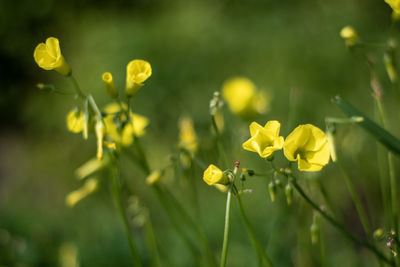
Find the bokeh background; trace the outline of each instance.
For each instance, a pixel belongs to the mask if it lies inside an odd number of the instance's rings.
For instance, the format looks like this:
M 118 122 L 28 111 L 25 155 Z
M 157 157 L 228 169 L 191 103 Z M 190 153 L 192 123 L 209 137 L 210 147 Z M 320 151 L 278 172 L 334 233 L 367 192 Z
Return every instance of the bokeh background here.
M 210 130 L 209 101 L 226 79 L 236 76 L 248 77 L 271 97 L 269 113 L 253 119 L 262 124 L 271 119 L 278 119 L 282 125 L 281 133 L 285 136 L 299 123 L 312 123 L 323 129 L 325 116 L 344 117 L 329 99 L 339 94 L 369 115 L 374 115 L 368 68 L 362 60 L 350 54 L 339 34 L 341 28 L 349 24 L 354 26 L 363 40 L 380 44 L 387 40 L 391 21 L 391 8 L 382 1 L 366 0 L 244 1 L 240 0 L 214 1 L 155 0 L 81 1 L 30 0 L 12 1 L 2 0 L 0 4 L 0 215 L 0 266 L 60 266 L 60 249 L 67 243 L 77 247 L 80 266 L 131 266 L 131 259 L 121 223 L 110 196 L 108 173 L 101 174 L 99 190 L 72 209 L 65 206 L 65 195 L 82 185 L 74 176 L 75 169 L 94 156 L 96 147 L 93 135 L 87 142 L 66 130 L 65 115 L 74 105 L 74 97 L 45 93 L 35 88 L 38 82 L 51 83 L 61 90 L 73 90 L 71 81 L 54 72 L 41 70 L 33 61 L 33 49 L 51 35 L 59 38 L 63 54 L 84 90 L 93 94 L 101 107 L 109 102 L 100 75 L 107 70 L 113 73 L 117 86 L 124 88 L 126 63 L 135 58 L 144 59 L 152 64 L 153 74 L 133 100 L 135 112 L 147 116 L 151 123 L 142 142 L 153 169 L 167 165 L 170 155 L 177 152 L 179 118 L 183 113 L 192 116 L 200 143 L 199 157 L 206 163 L 219 163 L 214 139 Z M 266 247 L 276 266 L 320 266 L 318 249 L 311 245 L 309 230 L 312 220 L 312 211 L 296 195 L 292 206 L 287 207 L 283 192 L 279 191 L 276 203 L 271 203 L 267 191 L 268 178 L 264 177 L 250 178 L 245 186 L 254 192 L 243 197 L 245 206 L 258 237 Z M 355 125 L 343 125 L 338 130 L 338 145 L 374 228 L 385 226 L 378 181 L 375 141 Z M 122 158 L 122 176 L 150 211 L 161 250 L 161 258 L 166 266 L 196 266 L 152 192 L 144 182 L 145 175 L 127 159 Z M 361 238 L 365 237 L 341 175 L 335 164 L 329 164 L 321 173 L 303 176 L 309 191 L 324 185 L 344 224 Z M 219 258 L 222 243 L 225 195 L 202 182 L 202 169 L 196 167 L 197 182 L 203 225 L 215 254 Z M 376 262 L 371 254 L 343 238 L 335 229 L 323 222 L 323 234 L 328 266 L 374 266 Z M 243 167 L 264 171 L 269 169 L 257 155 L 241 150 L 241 144 L 249 137 L 248 126 L 251 121 L 236 117 L 225 108 L 224 142 L 229 152 L 229 161 L 240 160 Z M 256 266 L 256 258 L 234 201 L 228 266 Z M 396 124 L 396 95 L 383 68 L 381 47 L 377 46 L 368 51 L 375 57 L 380 80 L 385 90 L 384 98 L 393 132 L 398 134 L 400 129 Z M 190 192 L 169 171 L 163 181 L 190 212 Z M 133 231 L 139 240 L 141 255 L 150 263 L 144 247 L 143 229 L 136 227 Z M 319 193 L 312 196 L 323 205 Z

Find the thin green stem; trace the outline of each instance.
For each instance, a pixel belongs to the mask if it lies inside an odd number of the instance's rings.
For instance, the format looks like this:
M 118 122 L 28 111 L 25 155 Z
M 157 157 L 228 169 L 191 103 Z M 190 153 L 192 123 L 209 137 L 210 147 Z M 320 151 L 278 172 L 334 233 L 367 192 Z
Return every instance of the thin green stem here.
M 123 223 L 126 236 L 127 237 L 131 253 L 133 260 L 135 266 L 143 266 L 137 249 L 131 233 L 129 223 L 125 213 L 125 209 L 124 209 L 122 200 L 121 195 L 120 183 L 119 178 L 120 180 L 120 175 L 118 166 L 114 166 L 116 167 L 112 170 L 112 190 L 115 203 L 118 211 L 121 217 Z
M 148 214 L 148 219 L 146 220 L 145 227 L 146 236 L 149 244 L 150 250 L 152 254 L 152 262 L 153 262 L 152 266 L 157 267 L 162 267 L 159 254 L 158 249 L 156 237 L 151 219 Z
M 365 233 L 366 234 L 369 241 L 372 241 L 372 234 L 370 225 L 368 221 L 366 213 L 357 194 L 356 194 L 354 186 L 352 181 L 348 174 L 342 165 L 340 158 L 337 158 L 336 164 L 337 164 L 339 168 L 342 173 L 347 187 L 352 199 L 354 205 L 356 209 L 362 225 Z
M 140 142 L 140 140 L 135 134 L 134 139 L 134 145 L 137 151 L 140 161 L 140 163 L 143 165 L 141 166 L 147 175 L 149 175 L 151 171 L 148 161 Z
M 229 165 L 227 157 L 224 149 L 222 140 L 220 131 L 219 130 L 216 122 L 215 115 L 211 115 L 212 124 L 217 138 L 217 145 L 219 152 L 219 153 L 223 160 L 224 166 L 226 168 L 228 168 Z
M 312 201 L 296 181 L 296 180 L 292 175 L 289 179 L 289 181 L 304 200 L 323 216 L 328 222 L 340 231 L 343 235 L 357 244 L 367 249 L 376 255 L 380 259 L 392 266 L 395 266 L 394 262 L 390 260 L 384 255 L 373 245 L 367 242 L 361 240 L 350 232 L 343 226 L 332 217 L 323 210 L 313 201 Z M 288 174 L 283 174 L 286 175 Z
M 238 202 L 240 211 L 247 230 L 250 237 L 252 241 L 254 247 L 257 253 L 258 258 L 262 257 L 267 265 L 267 266 L 272 267 L 272 263 L 270 259 L 266 253 L 265 250 L 259 242 L 256 237 L 256 235 L 253 228 L 252 227 L 243 207 L 243 206 L 240 195 L 238 193 L 237 198 Z M 262 263 L 259 262 L 259 266 L 262 266 Z
M 226 266 L 226 262 L 228 249 L 229 229 L 230 223 L 231 200 L 232 196 L 232 186 L 229 186 L 229 188 L 227 194 L 226 210 L 225 215 L 224 234 L 223 245 L 222 249 L 221 258 L 220 267 L 224 267 Z
M 71 79 L 74 85 L 74 88 L 77 94 L 80 98 L 84 99 L 86 95 L 84 94 L 79 85 L 74 75 L 70 74 L 72 75 L 68 77 L 72 78 Z

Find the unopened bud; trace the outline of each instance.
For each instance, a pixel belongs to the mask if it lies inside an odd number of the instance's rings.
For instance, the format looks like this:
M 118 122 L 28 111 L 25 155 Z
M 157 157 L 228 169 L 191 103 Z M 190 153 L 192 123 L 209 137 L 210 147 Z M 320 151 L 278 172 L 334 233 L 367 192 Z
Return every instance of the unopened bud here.
M 291 185 L 291 184 L 288 183 L 285 187 L 285 193 L 288 205 L 291 205 L 293 196 L 293 189 Z
M 312 244 L 316 244 L 318 242 L 319 228 L 317 224 L 315 223 L 313 223 L 310 228 L 311 240 Z
M 340 32 L 340 36 L 344 39 L 347 46 L 351 47 L 355 45 L 357 43 L 358 39 L 358 35 L 354 28 L 350 26 L 347 26 L 343 28 L 342 29 Z
M 374 239 L 378 240 L 381 239 L 382 236 L 384 232 L 383 233 L 383 229 L 379 228 L 375 230 L 373 234 Z
M 275 200 L 276 192 L 276 187 L 275 183 L 271 182 L 270 182 L 268 186 L 269 194 L 272 202 L 276 201 Z

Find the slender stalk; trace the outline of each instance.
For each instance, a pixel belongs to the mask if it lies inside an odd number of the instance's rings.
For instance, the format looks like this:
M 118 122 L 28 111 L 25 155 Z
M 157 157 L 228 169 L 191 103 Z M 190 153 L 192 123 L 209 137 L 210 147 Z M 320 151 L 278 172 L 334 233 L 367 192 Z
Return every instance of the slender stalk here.
M 344 168 L 341 162 L 340 158 L 337 158 L 336 164 L 337 164 L 342 173 L 347 187 L 352 199 L 354 205 L 356 209 L 362 225 L 365 233 L 366 234 L 369 241 L 372 241 L 372 234 L 370 225 L 367 218 L 366 213 L 357 194 L 356 194 L 353 183 L 348 174 Z
M 158 249 L 156 237 L 151 219 L 148 214 L 148 220 L 146 220 L 145 227 L 146 236 L 152 253 L 152 262 L 153 262 L 152 266 L 157 267 L 162 267 L 159 254 Z
M 323 216 L 323 217 L 343 234 L 343 235 L 357 244 L 367 249 L 376 255 L 380 259 L 392 266 L 395 266 L 394 262 L 390 260 L 384 255 L 373 245 L 367 242 L 362 241 L 351 233 L 338 222 L 319 207 L 316 203 L 312 201 L 298 184 L 293 176 L 289 177 L 289 181 L 304 200 Z M 286 175 L 288 174 L 283 174 Z
M 221 258 L 220 267 L 224 267 L 226 266 L 226 262 L 228 249 L 229 229 L 230 221 L 231 201 L 232 195 L 232 186 L 230 186 L 228 190 L 227 195 L 226 210 L 225 215 L 224 234 L 223 245 L 222 249 Z
M 125 213 L 121 196 L 120 183 L 119 179 L 120 175 L 119 170 L 117 166 L 115 166 L 115 167 L 112 171 L 112 190 L 115 203 L 118 211 L 121 217 L 124 227 L 125 232 L 127 237 L 131 253 L 133 260 L 135 266 L 143 266 L 137 249 L 131 233 L 129 223 Z
M 243 206 L 240 195 L 237 195 L 237 198 L 241 215 L 245 224 L 246 228 L 251 239 L 254 247 L 259 257 L 261 256 L 262 258 L 269 267 L 272 267 L 272 263 L 270 259 L 266 253 L 265 250 L 259 242 L 256 237 L 254 230 L 251 225 L 243 207 Z M 261 265 L 259 261 L 259 266 L 263 266 L 261 261 Z
M 215 132 L 217 139 L 217 145 L 219 152 L 219 153 L 223 160 L 225 166 L 223 167 L 228 168 L 229 165 L 227 157 L 224 149 L 222 140 L 221 135 L 218 128 L 215 117 L 215 115 L 211 115 L 212 124 L 215 131 Z
M 147 175 L 149 175 L 151 171 L 148 161 L 140 142 L 140 140 L 135 134 L 134 139 L 134 145 L 137 151 L 139 158 L 141 164 L 142 164 L 141 168 L 142 167 L 146 174 Z
M 74 85 L 75 90 L 77 94 L 80 98 L 84 99 L 86 95 L 84 94 L 79 85 L 74 75 L 70 74 L 72 75 L 70 77 Z

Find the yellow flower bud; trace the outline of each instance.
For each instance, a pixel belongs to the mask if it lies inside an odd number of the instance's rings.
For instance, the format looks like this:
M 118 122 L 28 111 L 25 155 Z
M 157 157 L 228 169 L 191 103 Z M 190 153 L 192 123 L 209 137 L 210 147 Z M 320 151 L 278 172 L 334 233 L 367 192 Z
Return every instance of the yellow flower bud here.
M 34 51 L 34 58 L 39 67 L 46 70 L 54 70 L 65 76 L 69 76 L 71 74 L 71 70 L 69 66 L 66 62 L 61 52 L 58 39 L 53 37 L 47 38 L 46 43 L 41 43 L 37 45 Z
M 77 169 L 76 168 L 75 174 L 78 179 L 83 179 L 91 175 L 105 167 L 106 163 L 105 160 L 98 160 L 97 158 L 93 158 L 85 163 Z
M 118 97 L 118 91 L 116 87 L 115 86 L 112 75 L 110 72 L 106 72 L 102 74 L 102 79 L 108 95 L 112 98 L 114 98 Z
M 221 184 L 224 185 L 228 184 L 229 181 L 227 176 L 217 167 L 215 165 L 211 164 L 204 172 L 203 176 L 203 180 L 209 185 Z
M 93 178 L 87 180 L 85 184 L 79 189 L 76 190 L 69 193 L 66 198 L 66 202 L 67 206 L 72 207 L 74 206 L 81 200 L 95 191 L 98 187 L 98 180 Z
M 279 136 L 280 127 L 280 123 L 277 121 L 268 121 L 264 127 L 253 121 L 250 125 L 250 130 L 251 138 L 242 144 L 243 149 L 254 152 L 258 153 L 261 157 L 265 158 L 269 158 L 273 156 L 274 151 L 282 149 L 284 142 L 284 138 L 281 136 Z
M 264 113 L 267 109 L 268 103 L 268 97 L 266 93 L 257 91 L 256 87 L 251 80 L 243 77 L 237 77 L 229 80 L 224 83 L 222 90 L 222 95 L 229 107 L 232 112 L 237 115 L 245 117 L 249 117 Z
M 398 13 L 400 13 L 400 0 L 385 0 L 385 2 L 389 5 L 390 5 L 393 10 L 394 11 Z
M 139 89 L 139 88 L 143 86 L 143 82 L 144 82 L 151 76 L 152 72 L 151 65 L 147 61 L 141 60 L 133 60 L 128 63 L 127 68 L 126 92 L 126 93 L 128 97 L 130 97 L 134 95 Z
M 158 170 L 151 172 L 150 175 L 148 175 L 146 179 L 146 183 L 149 185 L 153 185 L 159 182 L 161 179 L 163 175 L 163 172 Z
M 102 120 L 98 119 L 96 123 L 95 128 L 96 135 L 97 139 L 97 158 L 98 160 L 102 160 L 103 156 L 103 142 L 105 131 L 105 126 Z
M 228 186 L 220 184 L 214 184 L 213 186 L 220 191 L 220 192 L 225 193 L 228 191 Z
M 350 26 L 343 27 L 340 33 L 340 35 L 345 41 L 347 46 L 354 46 L 358 40 L 358 35 L 354 28 Z
M 328 143 L 327 138 L 324 132 L 315 126 L 310 124 L 300 125 L 292 131 L 286 139 L 283 146 L 284 154 L 289 161 L 298 161 L 298 169 L 301 171 L 319 171 L 329 162 L 330 154 L 329 144 Z
M 185 116 L 180 119 L 179 124 L 180 132 L 179 136 L 180 141 L 179 146 L 189 151 L 192 155 L 197 151 L 198 147 L 198 142 L 194 128 L 192 119 L 187 116 Z
M 83 120 L 83 115 L 82 111 L 79 111 L 75 109 L 73 110 L 72 110 L 67 114 L 66 121 L 68 130 L 74 133 L 80 133 L 83 129 L 84 125 Z

